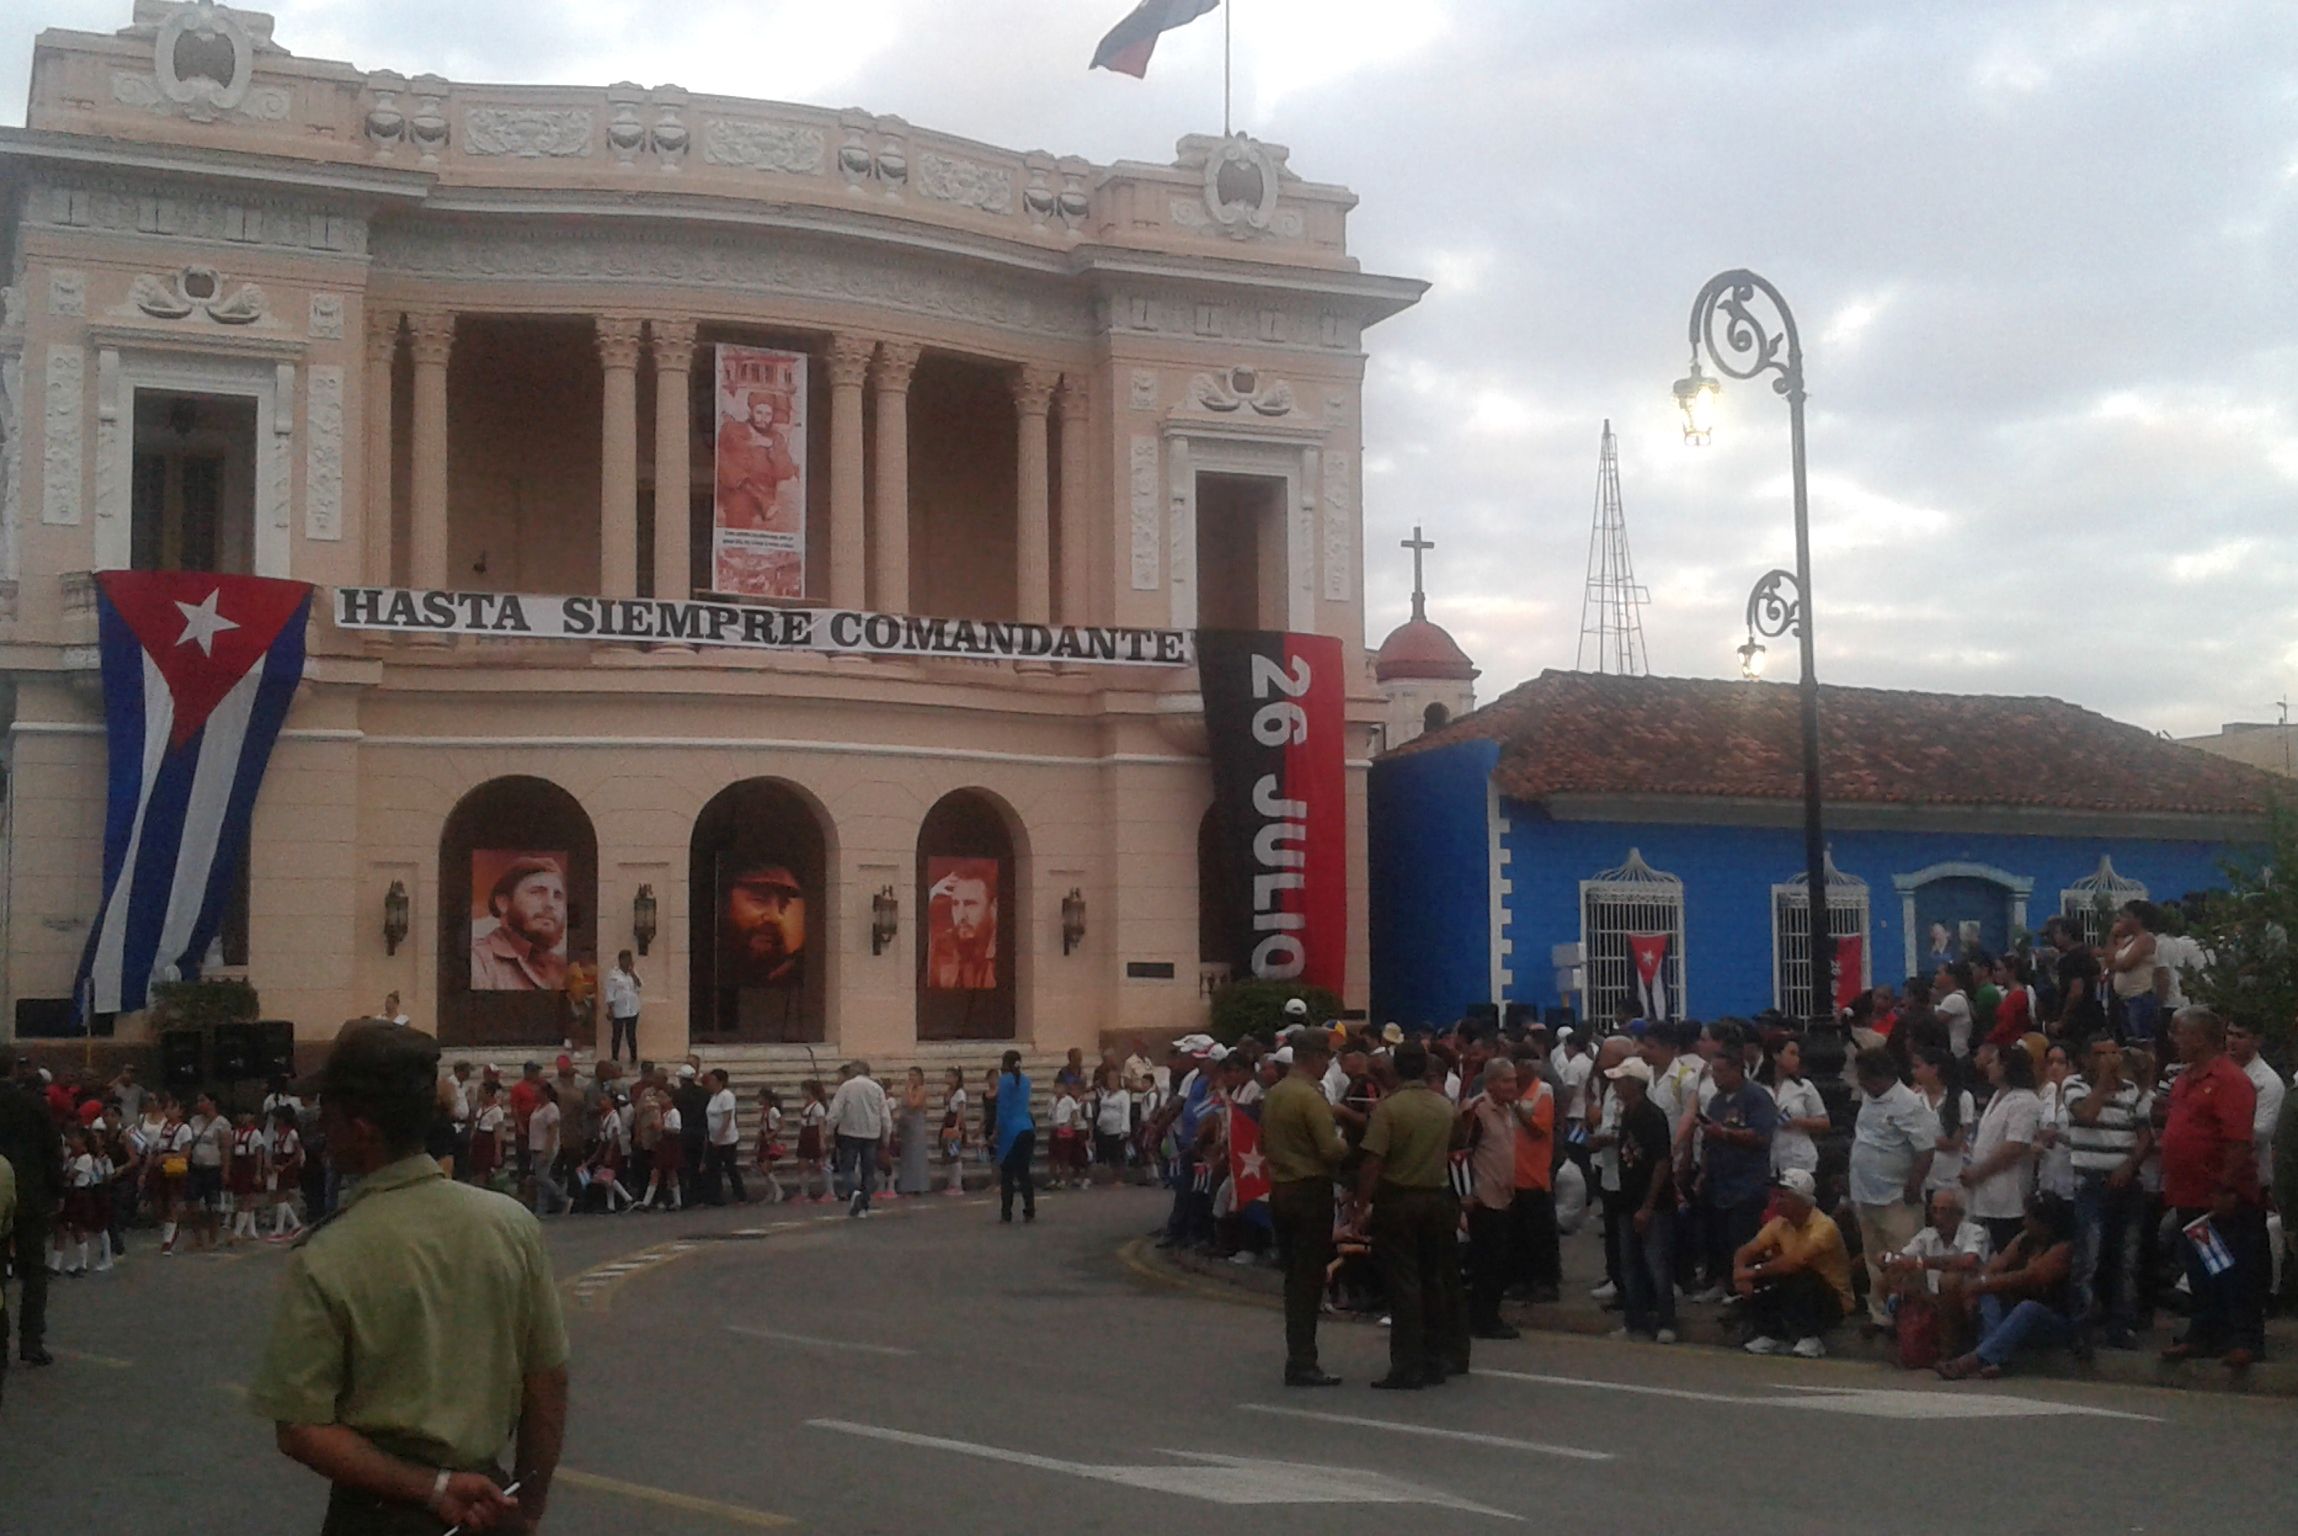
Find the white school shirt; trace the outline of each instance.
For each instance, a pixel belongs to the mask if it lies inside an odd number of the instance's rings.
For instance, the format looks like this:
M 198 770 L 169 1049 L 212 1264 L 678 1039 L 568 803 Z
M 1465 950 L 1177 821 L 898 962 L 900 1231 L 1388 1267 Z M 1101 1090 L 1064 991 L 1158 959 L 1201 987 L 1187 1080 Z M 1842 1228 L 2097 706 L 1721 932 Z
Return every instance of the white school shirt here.
M 1123 1089 L 1105 1092 L 1101 1100 L 1096 1128 L 1101 1134 L 1120 1135 L 1127 1133 L 1131 1127 L 1131 1095 Z
M 71 1189 L 92 1189 L 97 1181 L 96 1161 L 91 1154 L 80 1154 L 72 1160 L 68 1173 L 68 1184 Z
M 1568 1055 L 1555 1069 L 1557 1076 L 1564 1089 L 1564 1112 L 1567 1118 L 1576 1119 L 1584 1117 L 1587 1085 L 1593 1071 L 1594 1059 L 1591 1054 Z
M 1947 996 L 1934 1005 L 1934 1013 L 1945 1021 L 1948 1029 L 1951 1052 L 1959 1058 L 1969 1055 L 1973 1022 L 1972 1007 L 1969 998 L 1959 990 Z
M 474 1120 L 474 1134 L 491 1136 L 498 1132 L 505 1118 L 505 1111 L 499 1102 L 480 1109 Z
M 2254 1056 L 2243 1069 L 2256 1090 L 2253 1141 L 2257 1176 L 2261 1186 L 2271 1186 L 2275 1131 L 2288 1088 L 2278 1072 L 2260 1056 Z
M 1077 1130 L 1081 1117 L 1081 1107 L 1073 1097 L 1062 1096 L 1056 1098 L 1053 1106 L 1052 1119 L 1053 1128 L 1057 1131 Z
M 2069 1132 L 2073 1127 L 2072 1112 L 2075 1105 L 2088 1095 L 2088 1086 L 2078 1077 L 2071 1077 L 2058 1084 L 2046 1084 L 2038 1091 L 2042 1107 L 2040 1127 L 2056 1132 L 2057 1139 L 2053 1144 L 2040 1150 L 2037 1168 L 2038 1187 L 2044 1192 L 2072 1198 L 2077 1190 Z M 2073 1096 L 2066 1092 L 2070 1086 L 2078 1090 Z
M 1815 1084 L 1806 1079 L 1783 1079 L 1772 1090 L 1780 1121 L 1773 1135 L 1772 1158 L 1774 1172 L 1795 1169 L 1817 1173 L 1819 1159 L 1816 1145 L 1810 1133 L 1788 1126 L 1788 1119 L 1824 1117 L 1828 1112 Z
M 1960 1188 L 1958 1180 L 1967 1159 L 1967 1152 L 1941 1150 L 1936 1152 L 1924 1184 L 1924 1194 L 1943 1188 Z M 1958 1090 L 1957 1137 L 1968 1147 L 1978 1118 L 1975 1097 L 1967 1090 Z M 1945 1102 L 1944 1094 L 1939 1105 L 1933 1105 L 1921 1088 L 1913 1090 L 1941 1123 L 1940 1135 L 1944 1136 L 1944 1116 L 1938 1112 Z
M 2037 1093 L 2030 1089 L 2012 1088 L 1999 1091 L 1991 1099 L 1974 1135 L 1969 1156 L 1972 1164 L 1982 1163 L 2004 1145 L 2016 1142 L 2033 1146 L 2043 1118 L 2043 1103 Z M 2025 1203 L 2035 1186 L 2035 1157 L 2023 1157 L 1969 1189 L 1968 1215 L 1979 1220 L 2005 1220 L 2023 1216 Z

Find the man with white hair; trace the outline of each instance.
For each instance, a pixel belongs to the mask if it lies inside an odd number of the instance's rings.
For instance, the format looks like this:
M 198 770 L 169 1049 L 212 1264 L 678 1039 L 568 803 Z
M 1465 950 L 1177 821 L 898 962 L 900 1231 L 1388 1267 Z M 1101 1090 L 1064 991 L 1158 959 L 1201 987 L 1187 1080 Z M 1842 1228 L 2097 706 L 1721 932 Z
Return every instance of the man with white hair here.
M 872 1214 L 871 1202 L 880 1148 L 892 1133 L 892 1120 L 883 1088 L 876 1081 L 865 1061 L 847 1061 L 839 1068 L 841 1080 L 828 1105 L 829 1124 L 834 1134 L 839 1167 L 849 1186 L 849 1217 L 864 1217 Z

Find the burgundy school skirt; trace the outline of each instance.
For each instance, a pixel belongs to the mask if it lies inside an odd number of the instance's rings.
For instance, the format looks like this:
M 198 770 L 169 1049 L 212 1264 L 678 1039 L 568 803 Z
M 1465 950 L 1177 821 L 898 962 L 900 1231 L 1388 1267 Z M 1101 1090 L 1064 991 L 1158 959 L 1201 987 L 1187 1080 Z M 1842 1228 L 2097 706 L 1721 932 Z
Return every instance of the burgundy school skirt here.
M 62 1224 L 65 1228 L 84 1232 L 101 1230 L 107 1225 L 102 1196 L 95 1188 L 68 1190 L 65 1196 L 61 1214 Z
M 653 1153 L 652 1172 L 675 1174 L 683 1171 L 685 1162 L 682 1138 L 665 1133 L 657 1143 Z

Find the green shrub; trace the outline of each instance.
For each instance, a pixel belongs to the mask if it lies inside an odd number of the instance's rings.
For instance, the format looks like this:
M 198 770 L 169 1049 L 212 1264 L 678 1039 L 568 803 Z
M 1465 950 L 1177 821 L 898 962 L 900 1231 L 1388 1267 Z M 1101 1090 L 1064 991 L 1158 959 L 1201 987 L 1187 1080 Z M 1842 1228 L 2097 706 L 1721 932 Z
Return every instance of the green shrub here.
M 1248 1034 L 1273 1034 L 1285 1028 L 1284 1004 L 1295 997 L 1306 1001 L 1311 1021 L 1320 1024 L 1338 1017 L 1344 1008 L 1340 999 L 1327 990 L 1290 982 L 1249 979 L 1226 984 L 1213 994 L 1208 1032 L 1222 1044 L 1233 1044 Z

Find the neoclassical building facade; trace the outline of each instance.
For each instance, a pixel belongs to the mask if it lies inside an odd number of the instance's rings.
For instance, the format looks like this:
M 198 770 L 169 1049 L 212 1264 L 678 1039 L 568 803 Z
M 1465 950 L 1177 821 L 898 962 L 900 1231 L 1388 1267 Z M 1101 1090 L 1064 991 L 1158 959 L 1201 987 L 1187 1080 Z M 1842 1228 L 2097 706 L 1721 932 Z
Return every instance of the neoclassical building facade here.
M 642 1049 L 658 1056 L 698 1043 L 814 1045 L 897 1056 L 920 1041 L 1015 1039 L 1039 1052 L 1198 1021 L 1220 968 L 1205 959 L 1207 757 L 1192 668 L 750 650 L 661 640 L 396 634 L 339 627 L 333 595 L 354 587 L 716 601 L 713 494 L 722 348 L 801 356 L 792 605 L 1005 624 L 1295 629 L 1340 637 L 1349 674 L 1350 1004 L 1366 994 L 1363 773 L 1383 707 L 1362 655 L 1362 333 L 1417 300 L 1422 284 L 1364 273 L 1346 252 L 1350 192 L 1297 177 L 1283 149 L 1244 137 L 1186 137 L 1173 164 L 1109 164 L 994 148 L 869 114 L 689 94 L 673 86 L 535 87 L 459 83 L 291 55 L 255 12 L 141 0 L 120 33 L 43 32 L 35 45 L 27 128 L 0 133 L 0 668 L 7 684 L 4 985 L 13 1028 L 66 998 L 99 896 L 105 766 L 90 572 L 133 567 L 287 576 L 317 585 L 306 673 L 257 806 L 240 898 L 215 957 L 313 1039 L 398 991 L 410 1016 L 469 1046 L 556 1041 L 563 1000 L 489 989 L 478 957 L 493 875 L 538 856 L 562 878 L 567 960 L 642 951 Z M 954 906 L 972 914 L 973 985 L 939 953 Z M 749 952 L 760 902 L 774 902 L 775 954 Z

